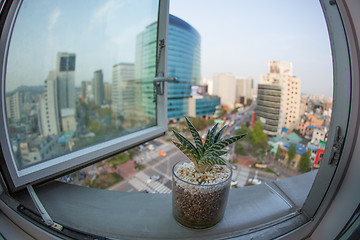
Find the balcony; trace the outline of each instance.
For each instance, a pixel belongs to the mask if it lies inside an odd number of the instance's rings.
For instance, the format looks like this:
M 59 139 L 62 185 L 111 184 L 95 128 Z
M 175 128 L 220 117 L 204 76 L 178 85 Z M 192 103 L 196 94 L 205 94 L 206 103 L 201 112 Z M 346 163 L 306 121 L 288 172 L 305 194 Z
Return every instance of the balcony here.
M 281 99 L 280 97 L 268 96 L 263 95 L 259 95 L 257 99 L 258 99 L 258 103 L 260 101 L 268 101 L 278 103 L 280 103 Z
M 258 100 L 257 105 L 260 106 L 275 108 L 280 108 L 280 103 L 271 102 L 267 101 Z
M 270 96 L 281 97 L 281 93 L 280 91 L 268 90 L 258 90 L 258 95 L 261 96 L 261 95 L 266 96 Z
M 268 113 L 275 115 L 281 114 L 280 113 L 280 109 L 278 108 L 265 107 L 261 106 L 258 105 L 256 108 L 257 113 L 258 111 Z

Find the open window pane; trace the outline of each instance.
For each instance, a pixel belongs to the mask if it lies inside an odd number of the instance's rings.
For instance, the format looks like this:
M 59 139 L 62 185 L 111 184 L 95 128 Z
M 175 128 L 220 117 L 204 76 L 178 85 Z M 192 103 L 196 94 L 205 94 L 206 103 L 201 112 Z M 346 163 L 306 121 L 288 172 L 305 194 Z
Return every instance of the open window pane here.
M 6 116 L 4 123 L 3 136 L 7 136 L 8 140 L 2 139 L 2 146 L 11 174 L 20 178 L 56 166 L 56 170 L 27 179 L 35 180 L 46 175 L 60 171 L 88 161 L 93 161 L 160 134 L 164 130 L 158 128 L 165 120 L 159 118 L 158 109 L 163 107 L 164 102 L 158 99 L 154 91 L 153 80 L 155 76 L 155 66 L 160 64 L 157 54 L 157 23 L 159 6 L 158 1 L 103 1 L 99 0 L 83 1 L 49 1 L 22 1 L 16 13 L 16 21 L 9 36 L 5 78 L 3 83 Z M 145 31 L 151 25 L 151 31 Z

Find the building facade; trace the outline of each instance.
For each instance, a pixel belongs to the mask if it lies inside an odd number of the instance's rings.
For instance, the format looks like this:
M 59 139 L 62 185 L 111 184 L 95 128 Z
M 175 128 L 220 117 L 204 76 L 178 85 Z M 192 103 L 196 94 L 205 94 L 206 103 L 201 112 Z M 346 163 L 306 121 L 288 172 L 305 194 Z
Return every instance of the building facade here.
M 134 112 L 135 107 L 134 83 L 135 85 L 134 74 L 134 63 L 120 63 L 113 66 L 112 75 L 112 108 L 113 114 L 117 117 L 122 116 L 122 117 L 126 116 L 130 112 Z
M 110 103 L 112 99 L 112 84 L 107 82 L 104 82 L 104 98 L 106 102 L 106 103 Z
M 269 73 L 266 75 L 260 75 L 260 84 L 275 85 L 281 87 L 281 95 L 279 119 L 279 123 L 281 127 L 284 127 L 292 130 L 297 127 L 300 117 L 301 93 L 301 80 L 298 78 L 292 75 L 292 62 L 269 61 Z M 258 89 L 258 97 L 261 90 Z
M 236 77 L 236 97 L 235 102 L 238 103 L 245 105 L 248 104 L 248 99 L 251 99 L 252 101 L 253 95 L 253 87 L 254 83 L 252 78 L 250 78 Z
M 69 108 L 74 109 L 76 108 L 75 103 L 76 98 L 75 91 L 75 53 L 70 53 L 60 52 L 57 56 L 57 60 L 56 71 L 57 83 L 58 103 L 60 109 L 64 109 Z
M 193 97 L 189 99 L 189 105 L 188 116 L 191 117 L 198 117 L 212 115 L 216 112 L 216 107 L 220 105 L 220 98 L 218 97 L 205 97 L 199 96 L 201 97 Z
M 280 134 L 282 126 L 281 125 L 281 101 L 282 91 L 281 86 L 277 85 L 269 84 L 258 84 L 257 105 L 255 111 L 257 116 L 262 122 L 264 126 L 264 132 L 271 136 L 275 136 Z
M 174 83 L 168 83 L 168 119 L 178 119 L 188 115 L 189 98 L 191 97 L 191 85 L 198 85 L 200 82 L 200 35 L 191 25 L 177 17 L 170 15 L 169 20 L 168 60 L 168 75 L 176 78 L 178 82 Z M 153 80 L 155 76 L 156 69 L 156 24 L 151 24 L 141 33 L 137 37 L 137 43 L 135 69 L 136 78 L 141 81 L 142 90 L 141 96 L 142 108 L 150 115 L 155 116 L 155 110 L 153 100 Z
M 98 70 L 94 72 L 94 76 L 92 82 L 92 87 L 94 99 L 94 104 L 100 106 L 104 104 L 104 89 L 103 74 L 102 70 Z
M 40 132 L 42 136 L 56 135 L 60 134 L 61 130 L 60 115 L 59 109 L 57 88 L 56 73 L 55 71 L 50 71 L 46 80 L 45 81 L 44 95 L 40 98 L 39 116 L 39 120 Z
M 220 97 L 221 99 L 221 104 L 226 106 L 230 108 L 235 108 L 236 96 L 236 77 L 234 74 L 230 73 L 217 73 L 213 75 L 213 94 Z
M 233 109 L 239 104 L 247 104 L 247 100 L 253 98 L 253 79 L 251 78 L 236 77 L 233 73 L 217 73 L 213 75 L 212 84 L 212 94 L 221 97 L 221 104 Z
M 6 97 L 6 108 L 8 121 L 10 122 L 10 120 L 15 121 L 19 121 L 21 117 L 21 114 L 20 95 L 19 91 L 17 91 L 7 96 Z
M 89 103 L 93 100 L 93 96 L 92 83 L 91 81 L 82 81 L 81 84 L 81 97 L 82 101 L 83 101 L 88 104 Z

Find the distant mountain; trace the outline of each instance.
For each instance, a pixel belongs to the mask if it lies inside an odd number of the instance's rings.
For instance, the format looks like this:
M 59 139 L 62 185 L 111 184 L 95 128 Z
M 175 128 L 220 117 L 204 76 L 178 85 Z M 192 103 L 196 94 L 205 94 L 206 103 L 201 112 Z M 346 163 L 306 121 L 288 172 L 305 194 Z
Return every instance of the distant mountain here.
M 38 94 L 42 94 L 44 91 L 44 87 L 43 85 L 35 86 L 27 86 L 23 85 L 10 92 L 7 92 L 7 94 L 11 94 L 18 91 L 23 93 L 26 92 L 30 92 L 35 95 Z

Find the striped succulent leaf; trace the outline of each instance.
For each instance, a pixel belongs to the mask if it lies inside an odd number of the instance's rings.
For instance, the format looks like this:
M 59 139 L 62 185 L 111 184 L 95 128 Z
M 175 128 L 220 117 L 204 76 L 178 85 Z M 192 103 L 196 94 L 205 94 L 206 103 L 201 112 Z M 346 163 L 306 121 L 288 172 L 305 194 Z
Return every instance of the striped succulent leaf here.
M 226 161 L 220 157 L 217 156 L 207 155 L 200 160 L 198 164 L 199 170 L 200 172 L 204 172 L 209 170 L 212 166 L 217 165 L 226 165 Z
M 195 142 L 196 146 L 197 149 L 199 154 L 203 154 L 203 145 L 202 140 L 198 132 L 191 122 L 189 120 L 186 116 L 185 118 L 187 123 L 189 127 L 191 133 Z
M 221 140 L 221 141 L 214 144 L 208 148 L 205 152 L 205 154 L 208 154 L 210 152 L 220 150 L 229 145 L 239 140 L 245 136 L 247 134 L 241 134 L 243 135 L 239 135 L 231 137 L 227 139 Z
M 220 157 L 228 152 L 221 149 L 243 138 L 246 134 L 231 137 L 227 139 L 222 139 L 221 136 L 224 131 L 226 127 L 225 126 L 220 130 L 216 133 L 218 125 L 217 123 L 211 130 L 208 130 L 207 136 L 204 144 L 203 144 L 200 136 L 196 129 L 186 117 L 187 124 L 195 142 L 195 145 L 175 130 L 173 132 L 179 142 L 173 141 L 173 143 L 195 164 L 196 171 L 201 172 L 209 171 L 214 165 L 226 165 L 226 161 Z
M 217 126 L 218 128 L 218 124 L 217 122 L 213 128 L 212 128 L 210 133 L 211 135 L 211 146 L 214 142 L 214 139 L 216 134 Z
M 221 140 L 221 136 L 225 129 L 226 129 L 227 125 L 226 125 L 215 135 L 214 142 L 215 143 L 216 143 Z
M 199 159 L 200 157 L 200 155 L 197 150 L 195 146 L 188 140 L 183 136 L 176 131 L 174 129 L 173 132 L 177 139 L 179 140 L 183 147 L 184 147 L 194 155 L 196 159 Z
M 180 143 L 178 142 L 172 141 L 175 145 L 177 147 L 193 162 L 195 166 L 197 166 L 197 162 L 196 157 L 190 152 L 192 151 L 190 151 Z
M 204 146 L 204 151 L 205 153 L 207 149 L 213 144 L 215 133 L 217 129 L 218 123 L 212 128 L 212 129 L 208 131 Z
M 207 134 L 203 148 L 203 153 L 205 153 L 206 149 L 208 149 L 210 145 L 211 141 L 210 139 L 211 137 L 210 130 L 208 130 Z
M 205 155 L 205 156 L 209 156 L 209 155 L 218 157 L 223 155 L 227 153 L 229 151 L 223 150 L 219 150 L 217 151 L 212 151 Z

